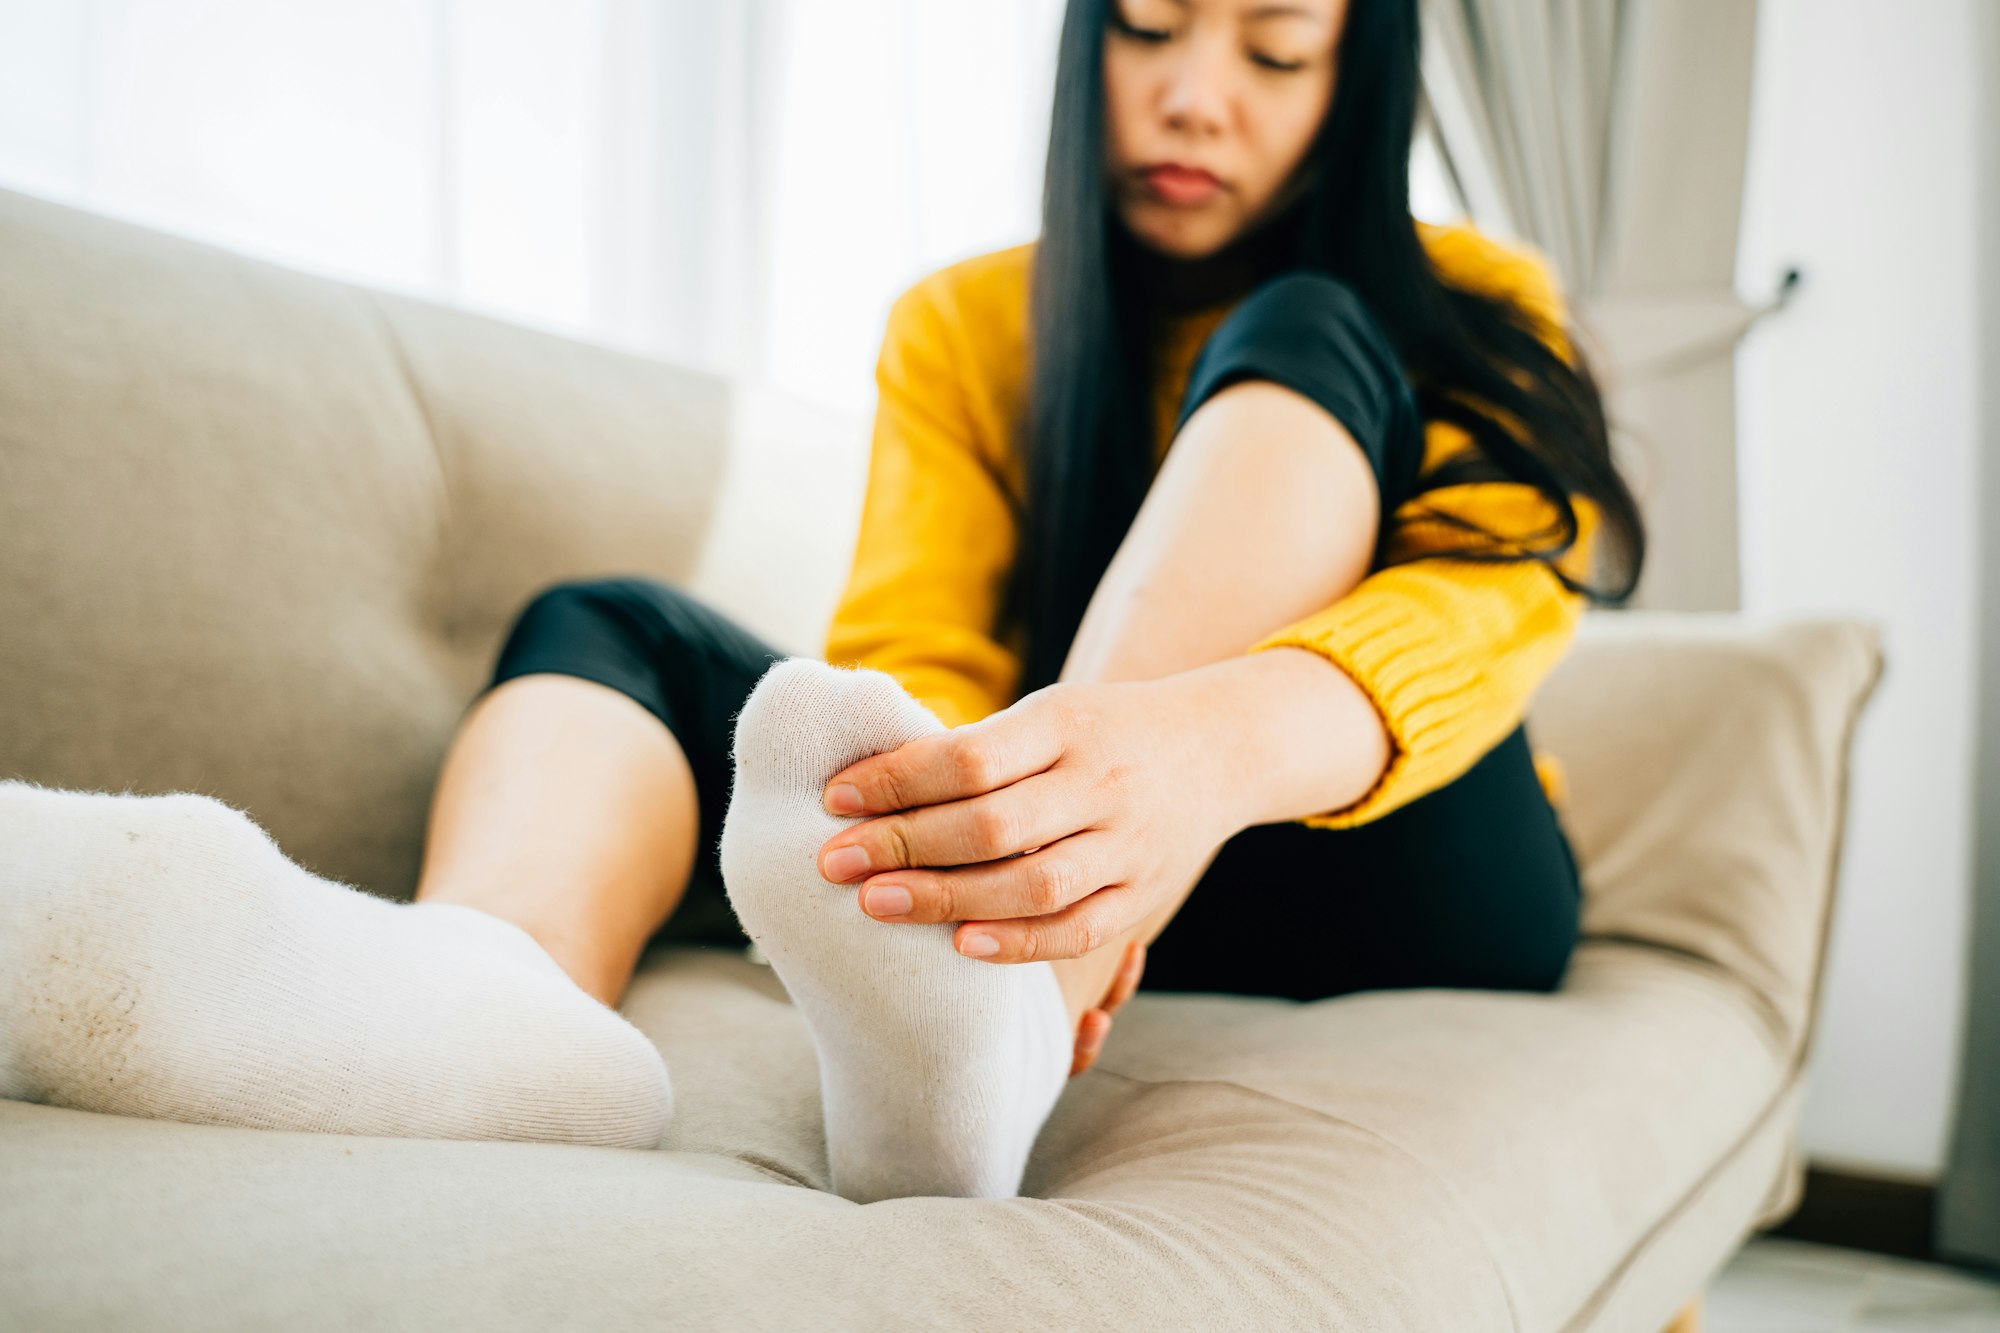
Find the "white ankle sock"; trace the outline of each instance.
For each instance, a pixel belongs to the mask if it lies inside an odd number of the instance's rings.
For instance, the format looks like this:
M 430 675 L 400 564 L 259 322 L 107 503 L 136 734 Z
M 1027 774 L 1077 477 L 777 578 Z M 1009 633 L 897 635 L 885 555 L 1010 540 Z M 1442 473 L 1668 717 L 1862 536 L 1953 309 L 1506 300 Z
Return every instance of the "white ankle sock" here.
M 859 884 L 833 885 L 817 872 L 817 852 L 824 841 L 860 819 L 825 813 L 820 792 L 835 772 L 865 757 L 946 728 L 888 674 L 794 657 L 770 667 L 741 709 L 734 735 L 735 778 L 720 842 L 722 874 L 735 911 L 807 1020 L 818 1054 L 834 1192 L 859 1203 L 912 1195 L 1015 1196 L 1035 1139 L 1066 1082 L 1075 1041 L 1054 971 L 1048 963 L 995 964 L 964 957 L 951 946 L 952 924 L 885 923 L 866 916 L 857 902 Z
M 656 1148 L 673 1109 L 666 1066 L 647 1037 L 576 984 L 533 938 L 512 923 L 467 905 L 393 902 L 314 875 L 289 859 L 245 813 L 197 792 L 153 795 L 73 791 L 0 781 L 0 1096 L 107 1113 L 271 1129 L 430 1138 L 540 1140 Z

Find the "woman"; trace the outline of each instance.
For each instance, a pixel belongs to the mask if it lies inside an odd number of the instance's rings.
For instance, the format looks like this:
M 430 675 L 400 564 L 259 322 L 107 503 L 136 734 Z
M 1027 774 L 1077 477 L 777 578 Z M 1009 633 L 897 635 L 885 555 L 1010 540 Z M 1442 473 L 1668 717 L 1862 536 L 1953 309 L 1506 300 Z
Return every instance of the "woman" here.
M 393 1022 L 408 1059 L 302 1093 L 325 1066 L 297 1055 L 281 1108 L 203 1073 L 226 1034 L 191 1043 L 176 1072 L 198 1098 L 130 1098 L 104 1109 L 284 1126 L 369 1084 L 368 1114 L 323 1115 L 306 1128 L 654 1143 L 670 1109 L 659 1057 L 612 1011 L 652 939 L 758 941 L 804 1013 L 819 1049 L 834 1187 L 850 1197 L 1010 1193 L 1066 1074 L 1088 1067 L 1143 965 L 1149 987 L 1312 998 L 1396 985 L 1552 989 L 1575 943 L 1579 883 L 1551 798 L 1556 770 L 1530 749 L 1521 716 L 1589 600 L 1621 600 L 1637 581 L 1644 530 L 1609 454 L 1602 411 L 1543 265 L 1469 231 L 1414 225 L 1406 201 L 1418 68 L 1415 0 L 1073 0 L 1063 29 L 1041 237 L 934 273 L 895 302 L 878 370 L 881 400 L 860 542 L 822 663 L 785 656 L 674 587 L 641 578 L 580 579 L 546 589 L 525 607 L 444 760 L 415 904 L 369 901 L 287 863 L 252 824 L 202 798 L 91 798 L 35 791 L 8 798 L 143 804 L 190 867 L 230 863 L 237 886 L 287 882 L 288 940 L 321 964 L 310 985 L 274 979 L 271 913 L 256 914 L 208 1012 L 257 1012 L 285 1030 L 284 1051 L 323 1055 L 343 1032 Z M 11 1095 L 90 1097 L 92 1065 L 29 1043 L 16 996 Z M 1583 583 L 1600 523 L 1625 561 L 1619 588 Z M 231 909 L 217 903 L 174 967 L 203 969 Z M 594 1079 L 583 1097 L 524 1074 L 567 1058 L 559 1077 Z M 505 993 L 511 1029 L 487 1021 L 490 996 Z M 454 987 L 481 995 L 478 1008 L 437 1004 Z

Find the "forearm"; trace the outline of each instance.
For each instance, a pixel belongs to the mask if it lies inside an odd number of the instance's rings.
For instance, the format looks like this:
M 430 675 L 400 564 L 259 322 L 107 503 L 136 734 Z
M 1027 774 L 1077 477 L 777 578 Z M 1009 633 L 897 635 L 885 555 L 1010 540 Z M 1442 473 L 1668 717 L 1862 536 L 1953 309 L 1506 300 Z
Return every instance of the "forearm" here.
M 1177 707 L 1213 741 L 1206 750 L 1215 766 L 1208 775 L 1227 810 L 1231 833 L 1253 825 L 1296 819 L 1353 805 L 1377 785 L 1393 754 L 1392 740 L 1374 703 L 1351 677 L 1324 658 L 1305 649 L 1285 646 L 1235 656 L 1169 677 L 1158 683 L 1178 694 Z

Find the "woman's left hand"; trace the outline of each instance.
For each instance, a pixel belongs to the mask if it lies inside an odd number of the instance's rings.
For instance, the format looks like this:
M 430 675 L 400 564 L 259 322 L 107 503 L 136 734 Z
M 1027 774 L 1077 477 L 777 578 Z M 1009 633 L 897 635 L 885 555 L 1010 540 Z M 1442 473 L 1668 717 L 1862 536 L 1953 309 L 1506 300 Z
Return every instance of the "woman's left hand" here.
M 1189 887 L 1224 840 L 1240 830 L 1226 786 L 1228 775 L 1198 696 L 1184 683 L 1168 677 L 1150 681 L 1053 684 L 978 722 L 927 736 L 854 764 L 831 777 L 822 798 L 829 813 L 871 816 L 828 839 L 819 853 L 819 872 L 832 883 L 859 883 L 862 909 L 884 922 L 962 922 L 953 943 L 961 954 L 996 962 L 1073 958 L 1099 948 Z

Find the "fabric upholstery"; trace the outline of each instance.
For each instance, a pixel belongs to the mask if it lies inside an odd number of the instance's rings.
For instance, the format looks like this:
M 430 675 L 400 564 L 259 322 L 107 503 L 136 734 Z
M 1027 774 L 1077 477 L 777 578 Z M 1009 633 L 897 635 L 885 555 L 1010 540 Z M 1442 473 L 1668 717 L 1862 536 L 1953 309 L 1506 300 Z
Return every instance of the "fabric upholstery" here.
M 288 852 L 317 872 L 396 897 L 413 892 L 425 805 L 449 731 L 493 660 L 507 619 L 544 580 L 633 569 L 681 579 L 696 565 L 722 471 L 732 396 L 711 377 L 301 273 L 0 190 L 0 560 L 0 624 L 0 773 L 85 789 L 200 790 L 250 808 Z
M 1568 774 L 1567 819 L 1584 865 L 1588 938 L 1559 993 L 1378 992 L 1313 1003 L 1144 992 L 1122 1012 L 1099 1066 L 1070 1085 L 1038 1146 L 1019 1200 L 905 1199 L 858 1207 L 828 1193 L 810 1040 L 771 973 L 732 952 L 664 945 L 650 951 L 623 1007 L 670 1061 L 680 1108 L 662 1151 L 300 1135 L 157 1122 L 0 1101 L 0 1325 L 46 1328 L 1201 1327 L 1654 1332 L 1797 1184 L 1791 1136 L 1839 840 L 1850 735 L 1882 663 L 1878 631 L 1855 621 L 1595 613 L 1535 701 L 1529 728 Z M 0 774 L 88 788 L 203 789 L 244 804 L 290 853 L 322 873 L 399 897 L 413 885 L 433 767 L 514 606 L 536 583 L 613 568 L 679 578 L 698 562 L 734 417 L 730 392 L 694 374 L 311 277 L 18 196 L 0 197 Z

